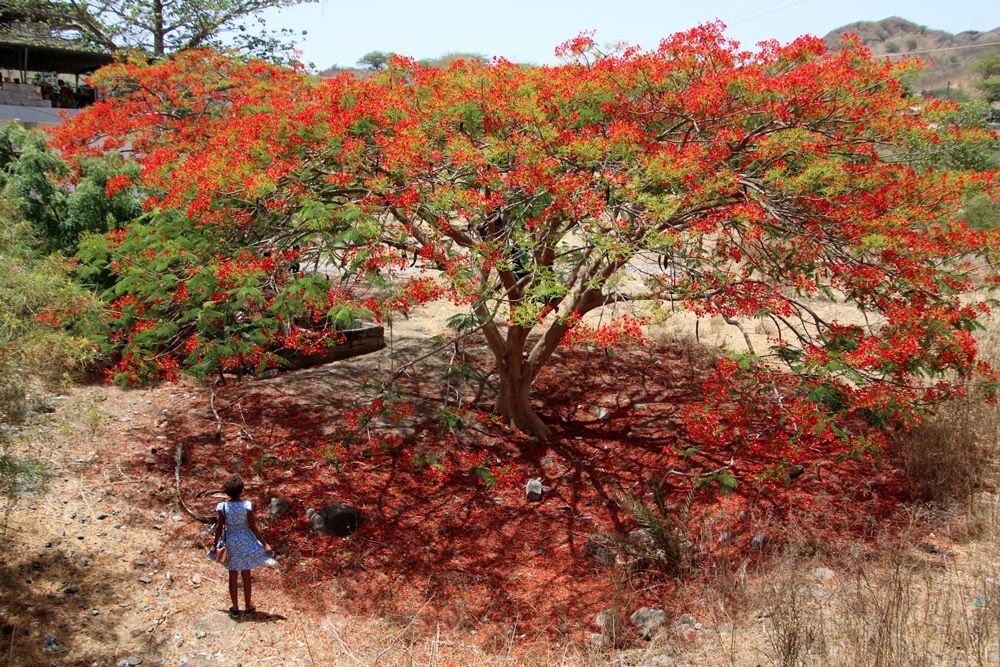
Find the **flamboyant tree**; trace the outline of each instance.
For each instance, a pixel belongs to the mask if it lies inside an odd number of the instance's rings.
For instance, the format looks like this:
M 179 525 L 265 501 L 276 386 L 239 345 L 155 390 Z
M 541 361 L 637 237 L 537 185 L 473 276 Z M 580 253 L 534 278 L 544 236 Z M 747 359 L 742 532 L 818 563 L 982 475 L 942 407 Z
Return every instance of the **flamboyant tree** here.
M 57 138 L 70 156 L 127 145 L 144 167 L 139 187 L 149 193 L 147 217 L 91 246 L 88 265 L 114 274 L 111 339 L 123 356 L 116 370 L 124 377 L 276 364 L 275 349 L 335 344 L 337 318 L 404 310 L 429 299 L 449 299 L 468 308 L 466 327 L 481 331 L 495 359 L 500 382 L 495 409 L 509 424 L 542 437 L 550 432 L 530 406 L 531 385 L 559 345 L 580 342 L 611 345 L 642 337 L 642 324 L 665 315 L 667 303 L 736 323 L 766 319 L 777 333 L 768 349 L 751 349 L 723 360 L 706 388 L 706 402 L 685 415 L 690 437 L 790 459 L 806 443 L 839 441 L 847 448 L 878 444 L 867 425 L 905 425 L 933 402 L 961 393 L 971 381 L 992 382 L 971 333 L 988 309 L 973 293 L 993 280 L 994 233 L 970 230 L 960 221 L 960 197 L 971 189 L 995 194 L 995 174 L 935 170 L 925 157 L 947 135 L 953 143 L 990 141 L 989 133 L 951 128 L 948 103 L 910 99 L 895 78 L 900 65 L 875 60 L 854 41 L 832 54 L 813 37 L 743 52 L 712 24 L 664 40 L 656 50 L 600 53 L 585 35 L 560 47 L 569 62 L 559 67 L 526 68 L 501 61 L 428 69 L 399 58 L 374 78 L 313 81 L 300 72 L 202 53 L 151 67 L 124 64 L 102 74 L 100 83 L 123 93 L 64 124 Z M 308 258 L 341 268 L 338 278 L 288 269 Z M 422 278 L 384 280 L 413 260 L 430 270 Z M 859 316 L 840 323 L 816 307 L 825 300 Z M 600 309 L 616 311 L 598 326 L 585 315 Z

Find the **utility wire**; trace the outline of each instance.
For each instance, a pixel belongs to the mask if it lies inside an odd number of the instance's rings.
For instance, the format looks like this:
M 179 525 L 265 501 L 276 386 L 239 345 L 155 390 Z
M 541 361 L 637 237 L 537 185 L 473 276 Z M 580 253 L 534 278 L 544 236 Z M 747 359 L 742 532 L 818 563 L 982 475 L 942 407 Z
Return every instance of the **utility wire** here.
M 734 14 L 729 16 L 729 20 L 737 20 L 756 13 L 784 3 L 789 2 L 789 0 L 773 0 L 773 1 L 757 7 Z
M 764 17 L 806 2 L 806 0 L 795 0 L 795 1 L 748 17 L 738 21 L 726 22 L 728 26 L 734 26 Z M 767 9 L 768 5 L 757 8 L 760 10 Z
M 944 47 L 933 49 L 928 49 L 897 53 L 891 53 L 885 54 L 891 57 L 911 55 L 955 50 L 1000 45 L 1000 41 L 994 42 L 948 47 Z

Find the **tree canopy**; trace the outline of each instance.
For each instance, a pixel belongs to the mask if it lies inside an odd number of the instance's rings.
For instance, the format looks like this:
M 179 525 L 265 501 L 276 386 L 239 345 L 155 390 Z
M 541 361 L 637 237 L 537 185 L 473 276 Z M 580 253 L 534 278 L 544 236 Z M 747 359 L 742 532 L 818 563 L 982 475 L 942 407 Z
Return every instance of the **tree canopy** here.
M 247 21 L 262 23 L 258 13 L 270 8 L 291 6 L 314 0 L 7 0 L 8 10 L 17 10 L 27 19 L 40 25 L 47 25 L 62 35 L 73 34 L 86 43 L 107 51 L 123 49 L 138 50 L 158 56 L 187 49 L 220 48 L 222 37 L 228 34 L 236 45 L 257 54 L 266 53 L 279 46 L 280 37 L 265 30 L 255 32 L 248 28 Z
M 585 35 L 561 46 L 566 65 L 526 69 L 506 62 L 461 62 L 434 70 L 398 58 L 378 76 L 314 81 L 300 71 L 202 53 L 151 66 L 123 64 L 100 74 L 101 84 L 125 91 L 66 122 L 58 132 L 60 150 L 75 159 L 129 143 L 143 168 L 135 183 L 148 193 L 145 217 L 93 241 L 81 251 L 84 274 L 111 272 L 109 343 L 120 355 L 111 377 L 130 381 L 278 365 L 283 349 L 312 350 L 337 343 L 337 323 L 364 313 L 384 318 L 434 299 L 449 299 L 467 310 L 457 328 L 483 335 L 495 359 L 500 384 L 495 410 L 509 424 L 542 437 L 550 431 L 531 408 L 531 385 L 560 345 L 614 346 L 642 339 L 643 325 L 669 316 L 671 305 L 745 326 L 764 319 L 777 331 L 767 348 L 732 352 L 705 385 L 705 403 L 683 415 L 690 439 L 707 445 L 725 443 L 748 454 L 790 460 L 809 443 L 837 443 L 847 452 L 879 446 L 882 428 L 911 425 L 935 402 L 964 393 L 972 382 L 992 390 L 993 371 L 978 359 L 973 331 L 989 309 L 979 290 L 995 281 L 996 233 L 969 229 L 961 220 L 961 199 L 970 191 L 996 197 L 996 173 L 943 169 L 912 157 L 940 145 L 995 140 L 987 130 L 955 129 L 954 104 L 910 99 L 897 80 L 901 65 L 876 60 L 854 40 L 832 54 L 813 37 L 744 52 L 711 24 L 666 39 L 655 49 L 600 53 Z M 306 258 L 332 268 L 326 273 L 297 270 Z M 414 258 L 425 271 L 421 276 L 397 276 Z M 833 306 L 858 316 L 828 315 L 817 304 Z
M 375 70 L 382 70 L 387 66 L 394 54 L 390 52 L 375 51 L 371 51 L 360 58 L 357 62 L 358 65 Z

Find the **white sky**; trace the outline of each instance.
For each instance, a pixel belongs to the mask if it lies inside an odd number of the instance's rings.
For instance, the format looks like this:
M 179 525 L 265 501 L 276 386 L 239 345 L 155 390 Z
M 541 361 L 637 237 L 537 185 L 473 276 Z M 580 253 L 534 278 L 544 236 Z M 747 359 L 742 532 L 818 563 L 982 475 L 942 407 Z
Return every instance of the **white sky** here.
M 728 35 L 749 47 L 770 37 L 785 42 L 805 33 L 820 36 L 850 22 L 900 16 L 914 22 L 955 33 L 967 30 L 988 31 L 1000 26 L 1000 0 L 886 0 L 743 0 L 692 1 L 616 0 L 495 0 L 486 3 L 473 0 L 321 0 L 317 3 L 268 12 L 265 16 L 270 28 L 286 27 L 309 32 L 299 43 L 303 61 L 324 69 L 333 65 L 352 66 L 363 55 L 371 50 L 391 51 L 423 59 L 457 51 L 501 55 L 515 62 L 554 63 L 553 48 L 584 30 L 595 30 L 598 43 L 624 41 L 650 48 L 665 36 L 717 18 L 728 24 Z

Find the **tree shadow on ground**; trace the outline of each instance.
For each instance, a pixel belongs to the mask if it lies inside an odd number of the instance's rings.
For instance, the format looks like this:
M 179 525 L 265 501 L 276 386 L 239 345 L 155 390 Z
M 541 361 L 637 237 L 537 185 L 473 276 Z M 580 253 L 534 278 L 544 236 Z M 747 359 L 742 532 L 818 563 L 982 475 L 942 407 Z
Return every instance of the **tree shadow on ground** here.
M 35 553 L 26 548 L 14 550 L 8 541 L 0 568 L 0 636 L 9 665 L 76 665 L 107 664 L 127 654 L 118 650 L 116 606 L 128 602 L 118 592 L 129 589 L 114 572 L 101 568 L 98 562 L 85 566 L 62 551 L 66 541 Z M 142 653 L 147 661 L 156 659 L 163 649 L 163 641 L 150 643 Z
M 840 513 L 832 529 L 848 529 L 853 518 L 887 510 L 877 504 L 877 470 L 842 464 L 839 479 L 807 480 L 813 487 L 795 491 L 766 489 L 747 479 L 726 498 L 709 484 L 693 490 L 699 475 L 726 464 L 731 452 L 678 453 L 687 448 L 681 424 L 682 407 L 700 398 L 700 385 L 714 365 L 712 356 L 682 344 L 665 344 L 609 356 L 583 350 L 564 352 L 538 377 L 536 408 L 555 431 L 544 444 L 515 434 L 491 430 L 472 420 L 462 430 L 450 433 L 432 418 L 442 398 L 442 361 L 432 359 L 400 376 L 398 391 L 415 409 L 405 424 L 370 423 L 341 451 L 328 448 L 345 433 L 344 412 L 371 399 L 358 390 L 391 364 L 376 355 L 299 372 L 271 380 L 234 383 L 220 389 L 215 403 L 224 423 L 223 443 L 213 441 L 207 400 L 194 407 L 201 420 L 176 416 L 166 430 L 169 439 L 184 446 L 183 473 L 188 494 L 217 487 L 226 471 L 239 471 L 249 480 L 248 494 L 262 506 L 273 495 L 289 500 L 289 514 L 268 523 L 267 531 L 289 563 L 281 583 L 293 590 L 336 576 L 342 594 L 336 603 L 354 613 L 467 629 L 512 622 L 526 632 L 570 633 L 615 597 L 629 596 L 634 604 L 667 605 L 675 582 L 661 573 L 642 573 L 627 591 L 613 573 L 597 565 L 587 545 L 592 536 L 627 534 L 637 523 L 616 501 L 621 492 L 648 499 L 650 486 L 658 486 L 673 509 L 689 503 L 694 555 L 739 564 L 754 556 L 753 538 L 762 529 L 781 524 L 798 501 L 824 499 L 813 518 L 818 527 Z M 305 510 L 340 501 L 361 509 L 370 520 L 349 538 L 311 536 Z M 486 467 L 511 473 L 493 487 L 482 483 L 461 457 L 484 452 Z M 466 346 L 466 362 L 486 373 L 491 361 L 482 343 Z M 546 489 L 541 503 L 526 501 L 523 483 L 530 478 L 540 479 Z M 488 409 L 491 394 L 474 380 L 462 389 Z M 396 345 L 397 364 L 418 355 L 427 347 Z M 172 461 L 162 454 L 159 470 L 172 470 Z

